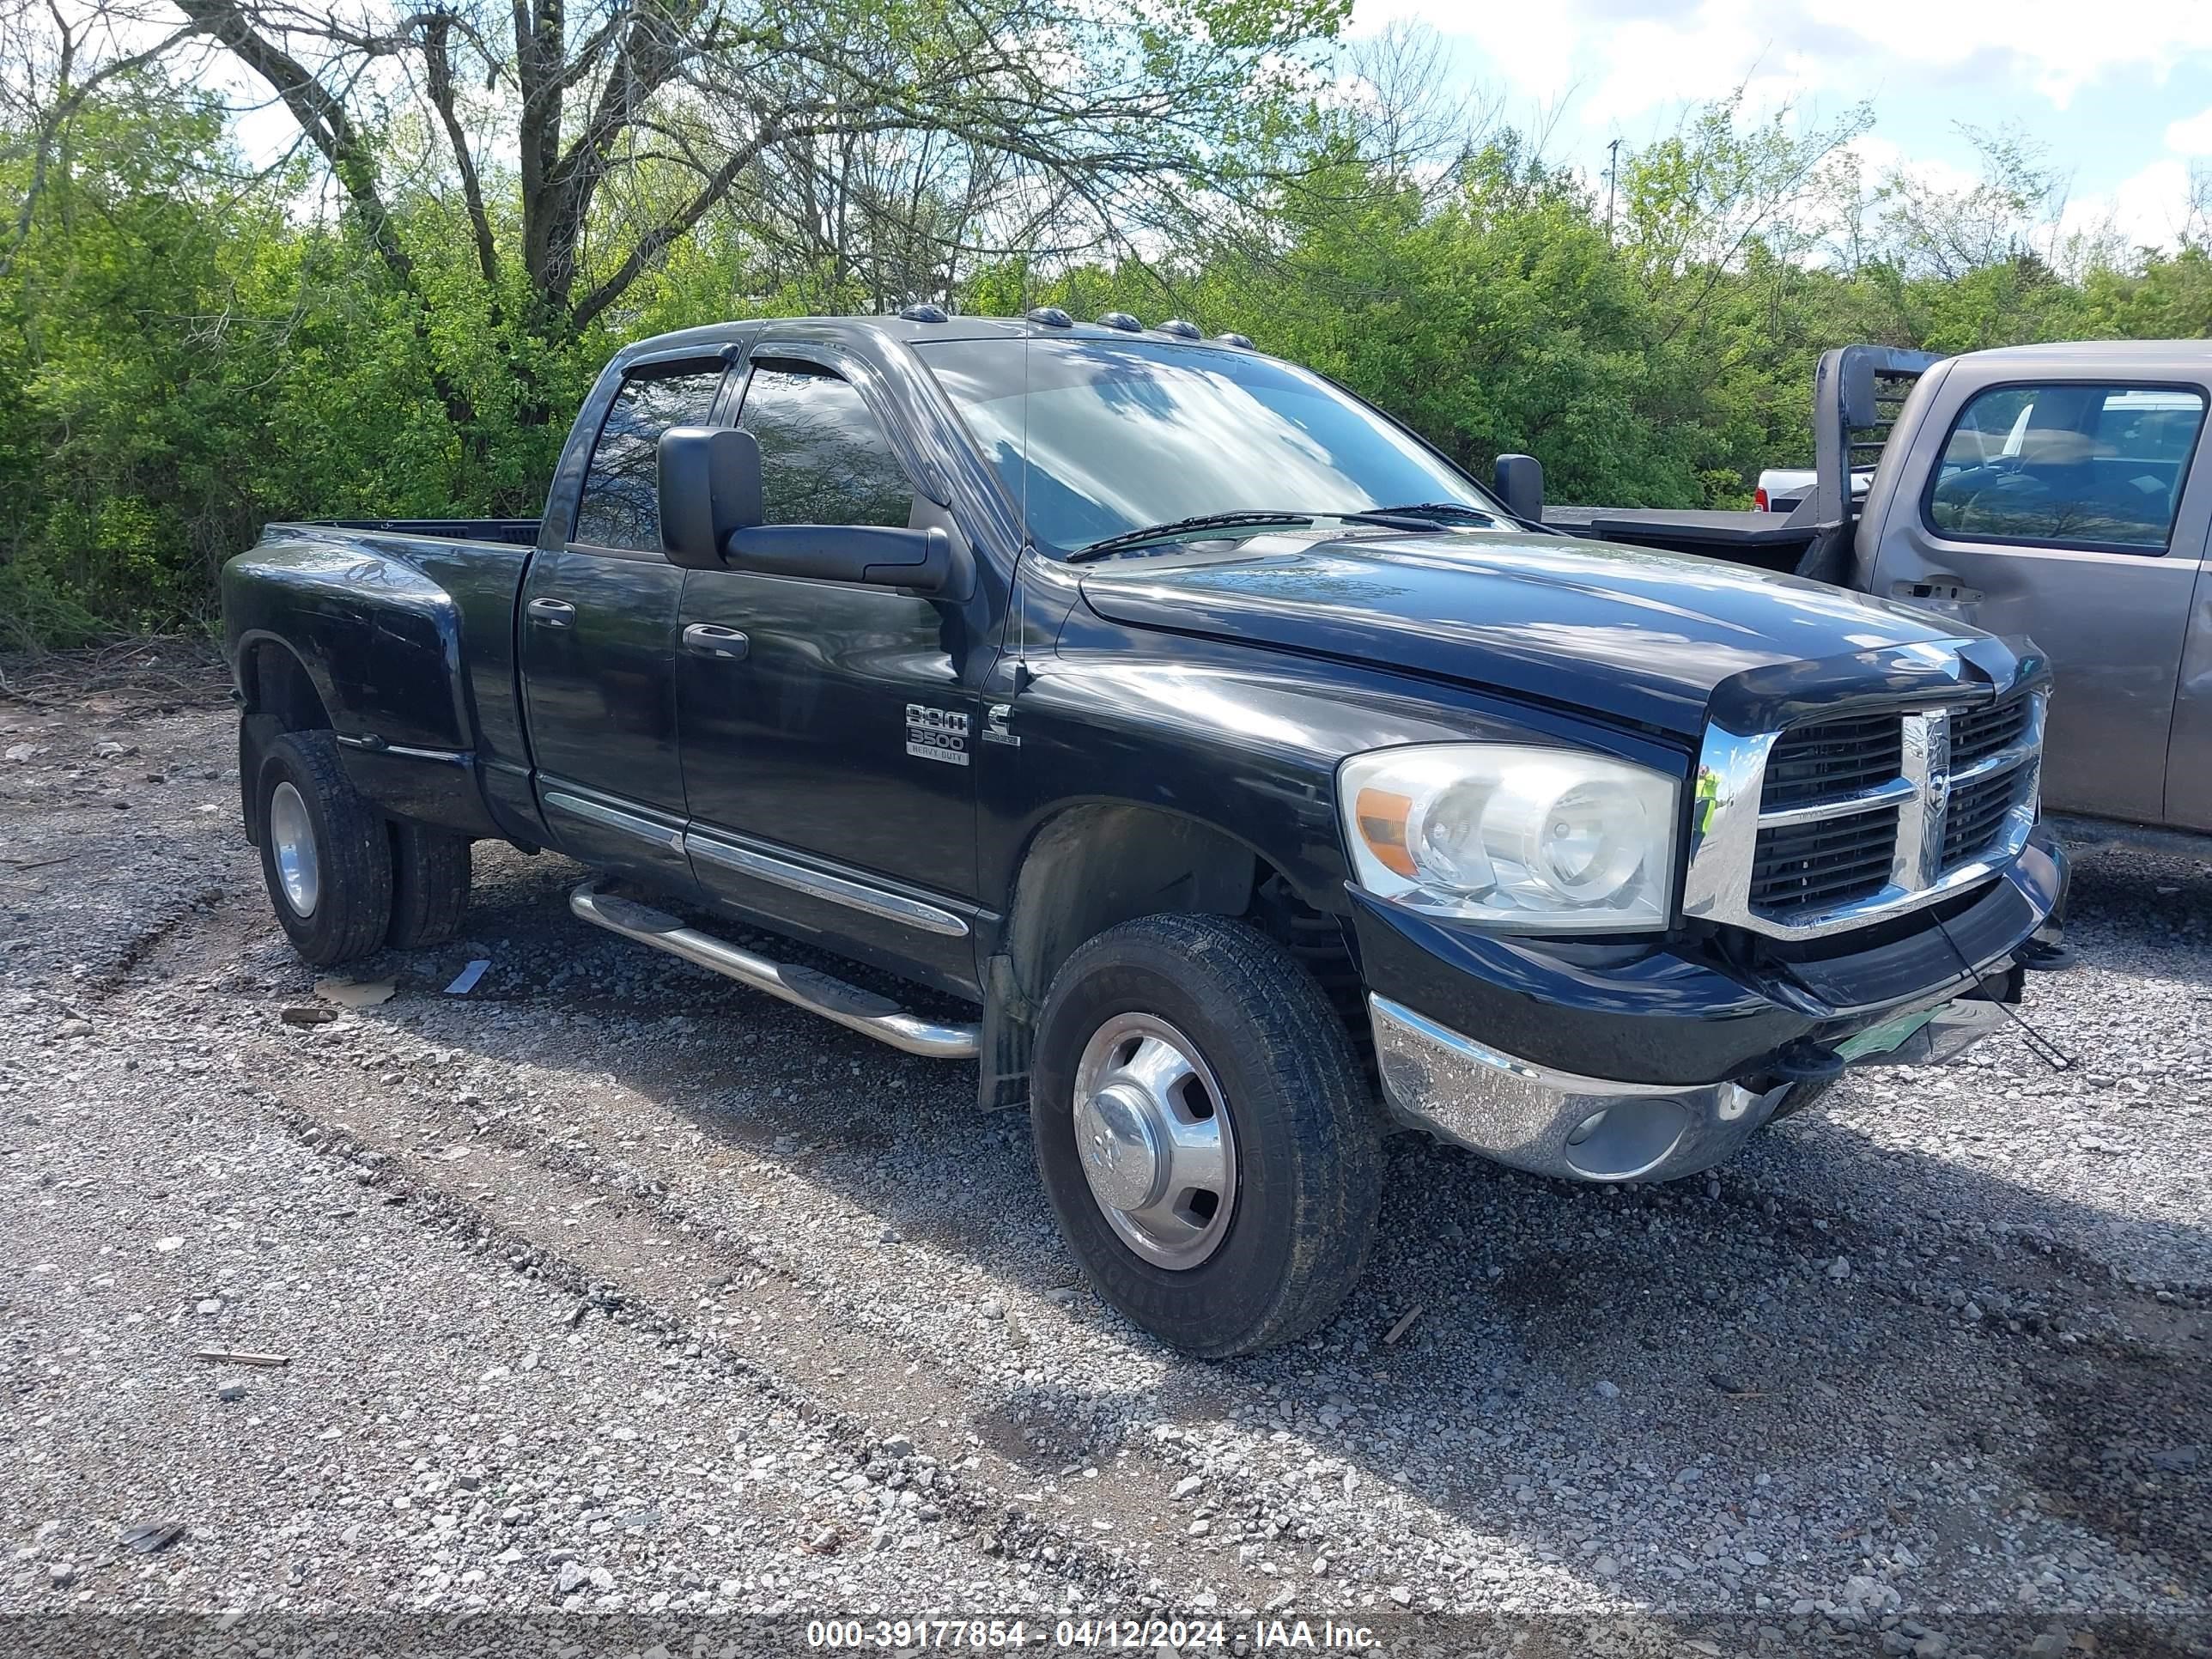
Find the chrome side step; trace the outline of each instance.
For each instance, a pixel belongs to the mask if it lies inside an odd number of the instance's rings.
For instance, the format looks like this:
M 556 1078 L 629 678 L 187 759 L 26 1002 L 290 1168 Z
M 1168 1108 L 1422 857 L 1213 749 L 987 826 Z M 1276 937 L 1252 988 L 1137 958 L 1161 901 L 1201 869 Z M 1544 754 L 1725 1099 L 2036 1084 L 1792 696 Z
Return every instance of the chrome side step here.
M 944 1059 L 974 1059 L 979 1053 L 979 1025 L 934 1023 L 908 1013 L 893 1002 L 811 969 L 777 962 L 745 951 L 650 907 L 600 891 L 598 883 L 586 883 L 571 893 L 570 906 L 574 914 L 594 925 L 683 958 L 911 1054 Z

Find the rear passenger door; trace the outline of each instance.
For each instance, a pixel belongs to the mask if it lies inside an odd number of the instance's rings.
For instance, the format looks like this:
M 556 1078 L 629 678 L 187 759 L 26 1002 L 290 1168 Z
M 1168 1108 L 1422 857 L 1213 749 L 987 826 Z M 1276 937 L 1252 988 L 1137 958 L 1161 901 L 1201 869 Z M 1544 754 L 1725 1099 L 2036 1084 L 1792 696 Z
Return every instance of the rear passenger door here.
M 1948 612 L 1998 635 L 2028 635 L 2050 655 L 2056 678 L 2046 744 L 2043 794 L 2052 808 L 2157 823 L 2165 811 L 2166 764 L 2185 631 L 2211 514 L 2202 435 L 2208 398 L 2202 386 L 2057 379 L 1984 386 L 1968 394 L 1923 459 L 1928 483 L 1917 497 L 1896 497 L 1876 559 L 1876 592 Z
M 821 941 L 846 954 L 958 991 L 973 988 L 975 698 L 961 684 L 967 650 L 956 607 L 876 586 L 737 570 L 693 570 L 685 578 L 680 632 L 685 645 L 678 679 L 692 870 L 703 891 L 731 908 Z M 765 522 L 774 525 L 947 526 L 951 519 L 916 491 L 888 429 L 889 406 L 872 407 L 856 382 L 823 363 L 776 356 L 764 342 L 752 362 L 736 423 L 760 443 Z
M 676 629 L 684 573 L 662 554 L 658 513 L 657 440 L 670 426 L 708 424 L 715 414 L 727 370 L 719 356 L 634 364 L 626 374 L 597 432 L 573 520 L 560 544 L 533 557 L 522 597 L 520 660 L 541 805 L 563 852 L 682 892 L 692 884 L 681 838 L 686 804 L 677 744 Z

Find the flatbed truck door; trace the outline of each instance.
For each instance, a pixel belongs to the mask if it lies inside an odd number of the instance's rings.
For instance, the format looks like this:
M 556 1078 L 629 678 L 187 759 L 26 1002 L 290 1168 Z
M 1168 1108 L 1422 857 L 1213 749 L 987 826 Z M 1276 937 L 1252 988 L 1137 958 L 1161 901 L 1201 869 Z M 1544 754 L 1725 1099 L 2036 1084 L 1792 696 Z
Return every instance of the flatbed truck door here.
M 1933 410 L 1915 441 L 1905 475 L 1925 483 L 1893 496 L 1876 552 L 1872 586 L 1876 594 L 1959 617 L 1997 635 L 2028 635 L 2051 659 L 2056 681 L 2045 746 L 2043 798 L 2053 810 L 2152 823 L 2164 820 L 2167 758 L 2185 632 L 2212 520 L 2212 457 L 2200 441 L 2208 398 L 2203 387 L 2054 374 L 1959 388 L 1946 409 Z
M 2174 717 L 2169 741 L 2166 804 L 2163 823 L 2179 829 L 2212 832 L 2212 556 L 2205 556 L 2200 563 L 2185 637 Z M 2212 548 L 2199 550 L 2212 556 Z

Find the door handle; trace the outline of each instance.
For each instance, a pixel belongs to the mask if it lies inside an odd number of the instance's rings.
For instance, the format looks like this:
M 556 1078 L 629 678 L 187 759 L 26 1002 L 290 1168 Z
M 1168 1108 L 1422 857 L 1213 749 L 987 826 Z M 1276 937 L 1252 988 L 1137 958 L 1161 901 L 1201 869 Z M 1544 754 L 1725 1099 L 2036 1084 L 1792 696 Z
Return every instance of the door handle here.
M 1929 601 L 1969 605 L 1979 603 L 1984 596 L 1980 590 L 1967 586 L 1957 577 L 1946 573 L 1930 572 L 1917 580 L 1892 583 L 1893 598 L 1907 601 Z
M 568 628 L 573 625 L 576 613 L 573 605 L 556 599 L 538 597 L 529 601 L 526 608 L 529 618 L 533 623 L 550 628 Z
M 750 650 L 748 635 L 737 629 L 713 623 L 692 623 L 684 629 L 682 637 L 685 649 L 695 654 L 726 660 L 743 659 Z

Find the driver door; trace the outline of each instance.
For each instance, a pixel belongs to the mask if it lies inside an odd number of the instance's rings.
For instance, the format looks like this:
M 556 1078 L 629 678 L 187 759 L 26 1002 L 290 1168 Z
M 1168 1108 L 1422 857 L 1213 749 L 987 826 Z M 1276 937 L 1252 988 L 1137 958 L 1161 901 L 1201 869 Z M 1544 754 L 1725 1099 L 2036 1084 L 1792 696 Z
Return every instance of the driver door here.
M 961 684 L 967 641 L 954 607 L 883 586 L 736 569 L 687 572 L 679 622 L 678 711 L 692 870 L 702 890 L 726 907 L 819 939 L 836 951 L 963 993 L 974 990 L 975 798 L 971 740 L 977 699 Z M 821 363 L 775 357 L 764 343 L 752 362 L 736 423 L 760 443 L 765 522 L 785 525 L 908 526 L 943 522 L 914 489 L 877 414 L 854 383 Z

